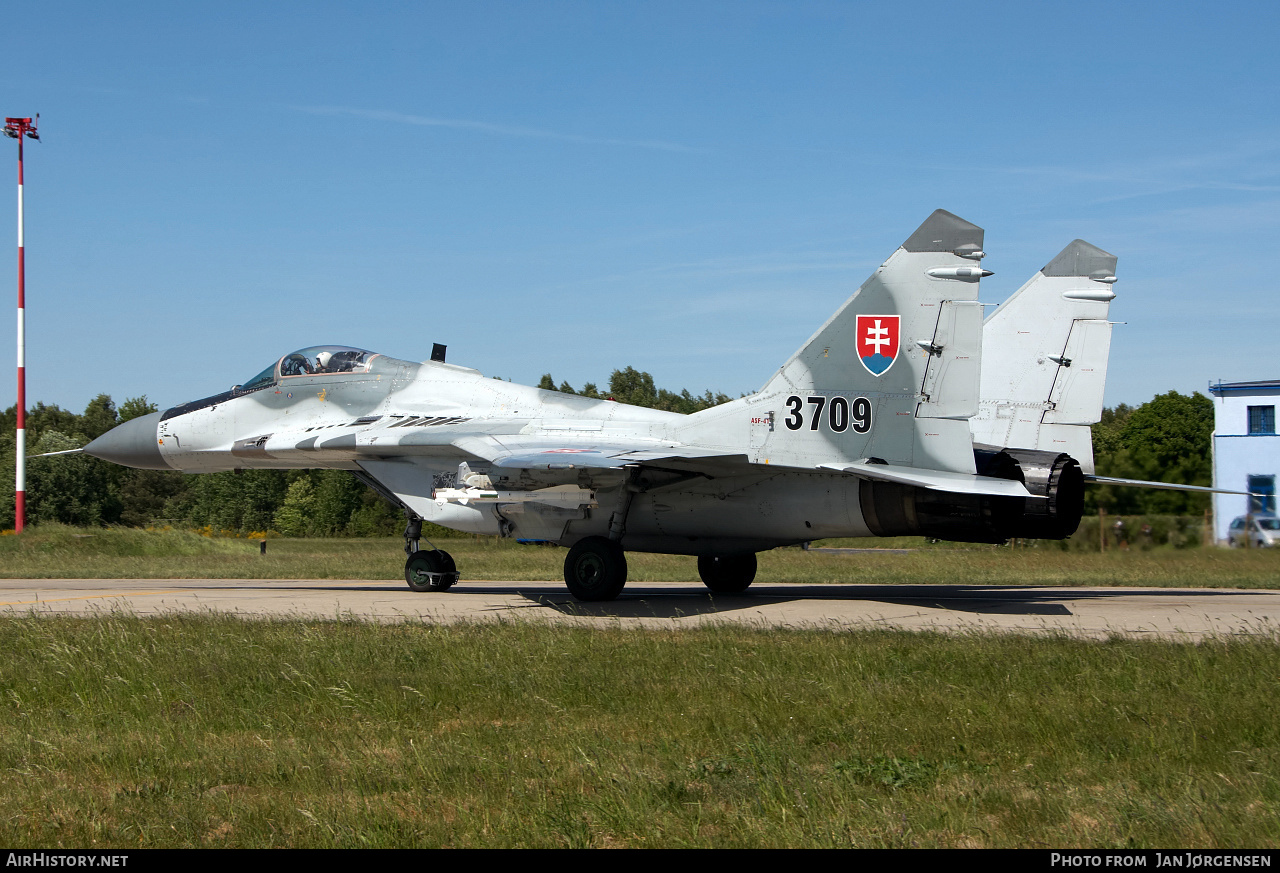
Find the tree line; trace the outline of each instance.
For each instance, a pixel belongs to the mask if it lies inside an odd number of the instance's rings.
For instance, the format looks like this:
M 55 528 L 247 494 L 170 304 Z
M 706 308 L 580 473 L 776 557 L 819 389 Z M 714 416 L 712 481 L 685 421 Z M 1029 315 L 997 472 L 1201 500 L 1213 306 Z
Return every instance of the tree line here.
M 686 414 L 690 414 L 728 402 L 733 398 L 728 395 L 707 390 L 701 395 L 693 395 L 686 389 L 678 393 L 656 387 L 652 375 L 629 366 L 621 370 L 614 370 L 610 379 L 608 391 L 602 395 L 594 383 L 587 383 L 577 392 L 567 382 L 561 382 L 558 387 L 550 373 L 543 375 L 537 387 L 543 389 L 592 398 L 612 400 L 632 405 Z
M 1135 408 L 1124 404 L 1104 409 L 1100 420 L 1092 429 L 1097 475 L 1203 486 L 1212 485 L 1212 434 L 1214 427 L 1214 409 L 1212 400 L 1198 392 L 1186 396 L 1171 390 Z M 1183 515 L 1202 514 L 1209 506 L 1209 494 L 1105 485 L 1093 485 L 1086 490 L 1086 512 L 1096 512 L 1100 506 L 1110 513 L 1128 515 Z
M 40 459 L 31 455 L 79 448 L 123 422 L 158 410 L 146 397 L 128 399 L 118 406 L 104 393 L 90 402 L 82 415 L 39 402 L 27 414 L 27 518 L 30 523 L 55 522 L 84 527 L 112 524 L 141 527 L 159 525 L 240 533 L 275 531 L 288 535 L 386 535 L 404 526 L 400 514 L 346 471 L 321 470 L 309 471 L 250 470 L 190 476 L 175 471 L 139 470 L 114 465 L 82 454 Z M 14 470 L 16 407 L 9 407 L 0 418 L 0 461 L 7 470 Z M 0 531 L 14 528 L 13 501 L 0 503 Z
M 249 470 L 197 475 L 125 468 L 80 454 L 36 459 L 32 455 L 81 447 L 121 423 L 158 410 L 146 397 L 130 398 L 117 406 L 109 395 L 101 394 L 79 414 L 39 402 L 27 414 L 27 516 L 29 523 L 55 522 L 84 527 L 113 524 L 132 526 L 164 525 L 240 533 L 275 531 L 286 536 L 382 536 L 399 534 L 404 524 L 401 513 L 346 471 L 329 470 Z M 1104 410 L 1101 421 L 1092 428 L 1098 475 L 1204 485 L 1211 483 L 1212 401 L 1197 392 L 1187 396 L 1171 391 L 1134 408 L 1124 404 Z M 540 388 L 687 414 L 730 401 L 729 395 L 707 391 L 700 395 L 657 388 L 650 373 L 628 367 L 612 372 L 606 391 L 589 382 L 579 390 L 545 373 Z M 1205 494 L 1093 485 L 1086 492 L 1086 512 L 1095 513 L 1101 507 L 1114 514 L 1199 514 L 1209 505 Z M 14 470 L 16 406 L 0 414 L 0 470 Z M 13 500 L 0 500 L 0 531 L 14 528 Z

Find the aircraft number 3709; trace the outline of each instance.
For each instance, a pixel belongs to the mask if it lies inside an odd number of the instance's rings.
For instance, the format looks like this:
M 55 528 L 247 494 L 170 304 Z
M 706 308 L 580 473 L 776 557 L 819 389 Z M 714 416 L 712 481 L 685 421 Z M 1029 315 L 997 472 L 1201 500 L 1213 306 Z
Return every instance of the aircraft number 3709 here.
M 842 433 L 851 428 L 855 433 L 864 434 L 871 430 L 873 417 L 872 404 L 865 396 L 851 399 L 840 396 L 829 398 L 822 396 L 809 396 L 805 398 L 792 394 L 786 402 L 790 412 L 784 422 L 787 428 L 794 431 L 804 428 L 806 417 L 805 405 L 810 405 L 808 426 L 811 431 L 817 431 L 825 418 L 827 426 L 832 432 Z

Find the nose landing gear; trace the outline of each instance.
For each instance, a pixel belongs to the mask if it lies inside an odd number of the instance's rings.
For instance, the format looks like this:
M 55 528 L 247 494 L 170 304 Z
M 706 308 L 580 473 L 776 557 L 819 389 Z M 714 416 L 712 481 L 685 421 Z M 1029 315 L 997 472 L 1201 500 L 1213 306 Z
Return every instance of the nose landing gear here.
M 449 553 L 432 547 L 426 550 L 419 549 L 422 520 L 416 517 L 410 517 L 404 533 L 407 558 L 405 566 L 405 578 L 410 589 L 416 592 L 436 591 L 441 592 L 448 590 L 460 577 L 453 559 Z

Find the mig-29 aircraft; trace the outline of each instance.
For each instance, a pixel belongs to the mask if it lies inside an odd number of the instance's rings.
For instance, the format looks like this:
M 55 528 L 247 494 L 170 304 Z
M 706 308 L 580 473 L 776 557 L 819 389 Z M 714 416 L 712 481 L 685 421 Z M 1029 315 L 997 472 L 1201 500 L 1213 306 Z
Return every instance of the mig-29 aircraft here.
M 422 520 L 460 531 L 566 545 L 565 581 L 579 600 L 613 600 L 627 580 L 626 550 L 695 555 L 702 581 L 714 592 L 743 592 L 755 578 L 757 552 L 821 538 L 916 535 L 959 541 L 999 543 L 1013 537 L 1066 538 L 1081 519 L 1086 472 L 1092 473 L 1091 449 L 1076 438 L 1065 443 L 1087 459 L 1087 468 L 1050 436 L 1059 422 L 1043 415 L 1035 433 L 999 428 L 1001 399 L 1016 403 L 1035 392 L 1017 382 L 987 394 L 983 373 L 984 325 L 978 297 L 984 230 L 941 209 L 932 214 L 756 393 L 689 416 L 505 383 L 444 361 L 443 347 L 421 364 L 360 349 L 327 345 L 293 351 L 232 390 L 128 421 L 84 447 L 84 453 L 128 466 L 199 473 L 245 468 L 323 468 L 348 470 L 406 512 L 406 581 L 416 591 L 447 590 L 459 577 L 449 553 L 421 545 Z M 1082 307 L 1109 300 L 1109 277 L 1088 273 Z M 1079 244 L 1074 243 L 1037 277 L 1075 276 L 1092 255 L 1076 250 L 1069 268 L 1050 270 Z M 1078 319 L 1073 315 L 1062 351 L 1048 356 L 1059 370 L 1068 367 Z M 1000 336 L 1001 309 L 987 323 Z M 1095 333 L 1084 343 L 1096 354 Z

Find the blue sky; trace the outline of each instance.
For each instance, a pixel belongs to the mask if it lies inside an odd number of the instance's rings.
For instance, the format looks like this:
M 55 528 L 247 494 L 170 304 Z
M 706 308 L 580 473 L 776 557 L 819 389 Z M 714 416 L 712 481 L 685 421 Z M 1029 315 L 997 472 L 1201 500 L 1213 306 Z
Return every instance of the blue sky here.
M 1260 4 L 597 2 L 99 4 L 46 2 L 6 10 L 6 61 L 0 80 L 5 115 L 41 114 L 42 143 L 27 147 L 28 398 L 79 410 L 95 395 L 148 396 L 162 407 L 227 389 L 293 348 L 336 342 L 421 361 L 436 341 L 449 344 L 449 360 L 527 384 L 546 372 L 579 386 L 628 365 L 652 372 L 659 386 L 740 394 L 758 387 L 932 210 L 941 206 L 986 228 L 984 301 L 999 303 L 1076 236 L 1119 256 L 1108 402 L 1140 403 L 1165 390 L 1204 391 L 1208 381 L 1280 378 L 1275 348 L 1280 227 L 1280 5 Z M 0 224 L 0 276 L 15 276 L 13 195 Z M 0 407 L 15 402 L 14 379 L 0 381 Z M 0 353 L 13 361 L 13 328 L 0 332 Z

